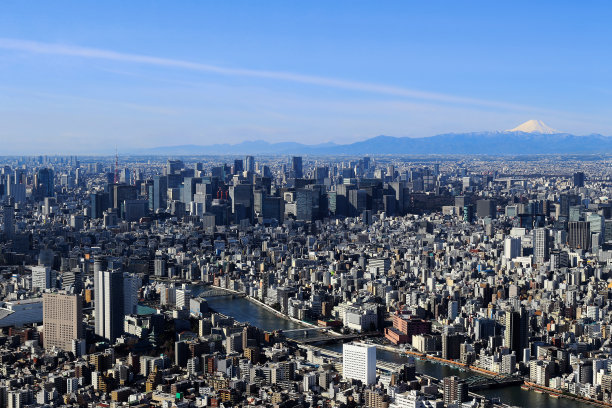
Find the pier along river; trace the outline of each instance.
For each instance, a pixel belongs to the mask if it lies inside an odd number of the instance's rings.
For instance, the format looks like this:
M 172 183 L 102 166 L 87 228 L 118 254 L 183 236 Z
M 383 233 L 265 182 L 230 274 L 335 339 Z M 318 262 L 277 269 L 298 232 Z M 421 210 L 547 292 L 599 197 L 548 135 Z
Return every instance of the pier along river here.
M 218 312 L 231 317 L 240 322 L 247 322 L 267 331 L 300 329 L 302 326 L 295 322 L 279 317 L 263 307 L 245 298 L 216 297 L 207 299 L 210 307 Z M 562 398 L 555 399 L 547 395 L 521 389 L 520 386 L 510 386 L 504 388 L 481 390 L 477 393 L 490 398 L 499 398 L 501 402 L 511 405 L 527 407 L 576 408 L 585 406 L 585 404 Z M 464 371 L 452 366 L 421 360 L 415 360 L 416 373 L 425 374 L 439 379 L 454 375 L 464 378 L 476 375 L 474 372 Z M 377 359 L 401 364 L 409 361 L 408 357 L 389 351 L 377 349 Z M 341 343 L 325 347 L 341 352 L 342 348 Z

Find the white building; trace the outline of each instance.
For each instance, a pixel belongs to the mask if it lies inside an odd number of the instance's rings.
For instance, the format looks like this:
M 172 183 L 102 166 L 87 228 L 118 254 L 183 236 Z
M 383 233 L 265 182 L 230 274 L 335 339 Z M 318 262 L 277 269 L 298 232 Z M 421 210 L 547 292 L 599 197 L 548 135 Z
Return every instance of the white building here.
M 32 269 L 32 288 L 38 288 L 42 290 L 51 288 L 55 287 L 56 274 L 54 270 L 49 267 L 41 266 L 33 266 Z
M 373 345 L 369 345 L 361 343 L 343 344 L 343 379 L 349 379 L 360 380 L 363 384 L 368 385 L 375 384 L 376 380 L 376 347 Z
M 520 256 L 521 254 L 521 237 L 507 237 L 504 242 L 504 257 L 508 260 L 510 260 Z

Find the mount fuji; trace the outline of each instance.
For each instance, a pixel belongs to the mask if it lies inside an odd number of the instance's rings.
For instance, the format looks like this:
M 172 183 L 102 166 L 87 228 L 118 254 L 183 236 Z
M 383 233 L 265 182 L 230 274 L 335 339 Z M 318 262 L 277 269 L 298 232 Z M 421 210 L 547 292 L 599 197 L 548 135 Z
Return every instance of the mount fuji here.
M 548 126 L 543 122 L 539 120 L 532 119 L 525 122 L 514 128 L 507 131 L 508 132 L 521 132 L 528 133 L 551 134 L 555 134 L 562 133 Z

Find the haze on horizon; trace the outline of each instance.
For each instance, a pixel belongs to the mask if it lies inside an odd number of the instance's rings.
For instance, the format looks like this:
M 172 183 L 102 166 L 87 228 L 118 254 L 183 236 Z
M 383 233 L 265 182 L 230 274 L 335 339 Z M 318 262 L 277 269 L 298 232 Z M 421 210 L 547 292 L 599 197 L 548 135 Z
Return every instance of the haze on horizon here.
M 237 143 L 247 140 L 294 141 L 309 144 L 329 142 L 349 143 L 380 135 L 420 137 L 444 133 L 511 129 L 531 118 L 539 120 L 561 131 L 580 135 L 594 133 L 612 135 L 612 79 L 608 69 L 612 56 L 606 51 L 611 33 L 612 4 L 601 1 L 588 4 L 549 2 L 472 2 L 467 5 L 449 1 L 421 4 L 402 2 L 251 2 L 245 1 L 160 3 L 110 1 L 96 4 L 72 1 L 37 3 L 6 1 L 0 16 L 0 138 L 4 143 L 4 154 L 102 153 L 170 145 Z

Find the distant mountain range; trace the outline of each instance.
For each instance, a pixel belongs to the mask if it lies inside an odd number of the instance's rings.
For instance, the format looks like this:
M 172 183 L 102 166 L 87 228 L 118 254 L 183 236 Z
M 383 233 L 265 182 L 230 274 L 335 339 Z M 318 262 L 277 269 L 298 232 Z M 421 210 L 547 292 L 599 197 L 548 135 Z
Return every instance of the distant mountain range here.
M 579 154 L 612 153 L 612 137 L 595 134 L 580 136 L 557 132 L 540 121 L 530 120 L 509 131 L 460 133 L 452 133 L 420 138 L 380 136 L 349 144 L 339 144 L 329 143 L 310 145 L 293 142 L 271 143 L 264 141 L 251 141 L 234 144 L 215 144 L 206 146 L 192 145 L 167 146 L 141 150 L 137 154 L 164 155 L 226 155 L 231 154 L 274 155 L 295 154 L 318 155 L 375 155 L 474 154 L 511 155 L 534 154 Z

